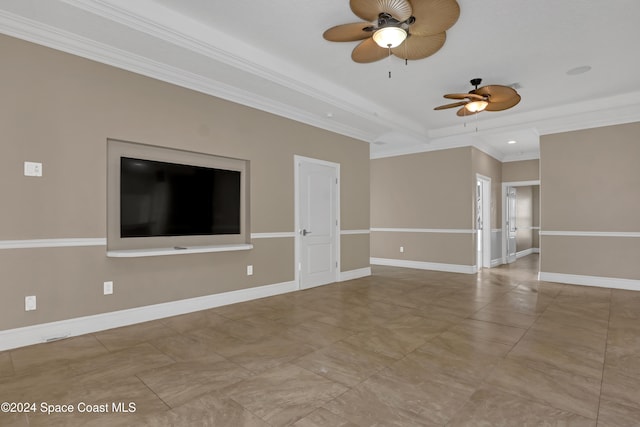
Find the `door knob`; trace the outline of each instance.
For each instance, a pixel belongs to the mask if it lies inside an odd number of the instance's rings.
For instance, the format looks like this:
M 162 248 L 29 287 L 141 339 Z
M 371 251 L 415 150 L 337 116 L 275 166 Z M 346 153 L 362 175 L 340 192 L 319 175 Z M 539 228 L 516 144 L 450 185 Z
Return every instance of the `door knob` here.
M 311 234 L 311 232 L 306 230 L 307 229 L 303 229 L 301 232 L 302 235 L 305 236 L 308 234 Z

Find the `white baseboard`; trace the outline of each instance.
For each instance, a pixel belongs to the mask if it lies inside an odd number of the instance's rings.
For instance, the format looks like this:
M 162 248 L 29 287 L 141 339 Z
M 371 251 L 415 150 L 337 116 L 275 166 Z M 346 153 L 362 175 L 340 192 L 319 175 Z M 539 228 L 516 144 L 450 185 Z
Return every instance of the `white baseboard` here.
M 505 263 L 503 258 L 498 258 L 496 259 L 492 259 L 490 263 L 491 268 L 496 267 Z
M 298 290 L 297 282 L 291 281 L 199 297 L 146 306 L 106 313 L 24 327 L 0 331 L 0 351 L 41 343 L 57 339 L 81 335 L 158 319 L 179 315 L 245 301 L 282 294 Z
M 525 250 L 517 252 L 516 255 L 516 259 L 522 258 L 522 257 L 530 255 L 534 253 L 534 248 L 530 248 Z
M 417 261 L 403 260 L 394 259 L 376 258 L 371 257 L 369 262 L 373 265 L 380 265 L 429 270 L 441 271 L 458 273 L 473 274 L 477 273 L 477 267 L 474 265 L 463 265 L 453 264 L 437 263 Z
M 339 279 L 340 282 L 370 276 L 371 274 L 371 267 L 364 268 L 353 270 L 348 271 L 340 272 Z
M 532 253 L 534 253 L 539 254 L 540 252 L 540 248 L 532 248 Z
M 605 277 L 565 274 L 561 273 L 539 272 L 538 279 L 542 281 L 563 283 L 577 285 L 600 287 L 640 291 L 640 280 Z

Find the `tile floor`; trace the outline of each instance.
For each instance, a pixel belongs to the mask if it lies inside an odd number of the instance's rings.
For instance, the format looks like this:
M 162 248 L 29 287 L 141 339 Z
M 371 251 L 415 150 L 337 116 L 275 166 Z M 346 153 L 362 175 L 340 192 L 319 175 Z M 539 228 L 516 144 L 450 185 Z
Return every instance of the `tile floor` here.
M 536 281 L 538 257 L 534 254 L 513 264 L 469 275 L 375 266 L 373 276 L 351 281 L 0 353 L 0 402 L 37 402 L 37 414 L 0 414 L 0 426 L 301 426 L 640 426 L 640 292 L 573 286 Z M 74 413 L 42 414 L 42 404 L 73 404 Z M 97 412 L 78 412 L 81 402 Z M 130 409 L 136 412 L 114 412 L 117 407 Z

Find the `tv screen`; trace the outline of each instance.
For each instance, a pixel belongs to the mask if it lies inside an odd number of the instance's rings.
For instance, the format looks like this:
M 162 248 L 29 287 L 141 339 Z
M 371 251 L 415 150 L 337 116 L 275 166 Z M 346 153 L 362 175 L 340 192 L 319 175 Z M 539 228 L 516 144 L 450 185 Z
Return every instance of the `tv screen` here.
M 124 157 L 120 157 L 120 238 L 239 234 L 241 219 L 241 172 L 237 171 Z

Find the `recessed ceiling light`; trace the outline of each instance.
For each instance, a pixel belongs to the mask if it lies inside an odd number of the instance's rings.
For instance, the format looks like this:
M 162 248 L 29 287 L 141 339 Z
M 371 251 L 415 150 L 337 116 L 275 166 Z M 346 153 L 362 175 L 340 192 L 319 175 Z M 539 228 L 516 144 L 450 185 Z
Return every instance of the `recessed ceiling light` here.
M 571 75 L 572 76 L 582 74 L 587 72 L 591 70 L 592 68 L 591 66 L 587 65 L 582 65 L 584 66 L 579 66 L 571 69 L 566 72 L 567 75 Z
M 511 144 L 515 144 L 518 142 L 514 140 L 510 140 L 506 143 Z

